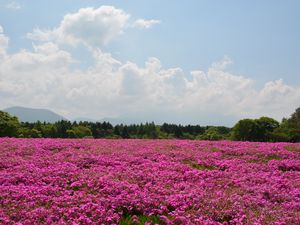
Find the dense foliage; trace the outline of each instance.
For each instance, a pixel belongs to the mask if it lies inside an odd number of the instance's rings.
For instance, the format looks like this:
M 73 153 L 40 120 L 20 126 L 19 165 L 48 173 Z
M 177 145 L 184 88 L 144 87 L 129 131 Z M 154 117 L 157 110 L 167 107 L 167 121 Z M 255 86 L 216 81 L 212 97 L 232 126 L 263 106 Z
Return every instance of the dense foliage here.
M 300 224 L 300 145 L 289 143 L 265 143 L 249 142 L 170 140 L 129 140 L 89 139 L 28 139 L 0 138 L 0 224 L 127 224 L 212 224 Z
M 6 136 L 9 137 L 14 137 L 18 135 L 19 122 L 17 118 L 5 112 L 0 111 L 0 137 Z
M 232 136 L 233 140 L 246 141 L 262 141 L 285 142 L 300 142 L 300 108 L 298 108 L 288 119 L 284 118 L 280 124 L 275 120 L 271 118 L 266 117 L 262 117 L 258 119 L 244 119 L 239 121 L 232 129 Z
M 36 138 L 40 137 L 49 138 L 81 138 L 85 137 L 98 138 L 127 138 L 158 139 L 187 139 L 210 140 L 225 140 L 252 141 L 275 142 L 300 142 L 300 107 L 287 119 L 283 119 L 281 123 L 269 117 L 262 117 L 258 119 L 242 119 L 232 128 L 221 126 L 179 125 L 166 123 L 159 125 L 152 123 L 126 125 L 120 124 L 114 126 L 108 122 L 72 122 L 64 120 L 52 124 L 38 121 L 34 123 L 19 123 L 18 119 L 6 113 L 0 111 L 0 137 L 17 137 Z
M 215 140 L 225 139 L 230 137 L 230 128 L 221 126 L 217 127 L 209 126 L 189 125 L 185 126 L 165 123 L 162 125 L 156 125 L 152 123 L 125 125 L 122 124 L 114 126 L 108 122 L 72 122 L 63 120 L 52 124 L 43 122 L 28 123 L 28 122 L 19 124 L 18 132 L 15 133 L 14 137 L 37 138 L 37 137 L 52 138 L 81 138 L 85 137 L 102 138 L 131 138 L 154 139 L 192 139 Z M 9 136 L 4 134 L 0 136 Z
M 280 123 L 275 120 L 271 118 L 267 117 L 262 117 L 258 119 L 245 119 L 241 120 L 233 127 L 232 131 L 233 137 L 235 140 L 246 141 L 275 141 L 277 140 L 273 138 L 273 131 L 278 128 L 279 128 Z

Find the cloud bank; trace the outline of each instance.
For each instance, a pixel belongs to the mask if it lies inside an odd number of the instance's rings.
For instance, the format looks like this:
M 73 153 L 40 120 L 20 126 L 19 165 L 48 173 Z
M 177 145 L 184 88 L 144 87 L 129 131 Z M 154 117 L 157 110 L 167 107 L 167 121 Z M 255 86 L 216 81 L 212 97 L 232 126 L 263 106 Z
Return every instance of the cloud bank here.
M 262 88 L 258 88 L 255 80 L 226 71 L 226 66 L 233 62 L 227 57 L 212 64 L 207 71 L 197 70 L 186 72 L 179 67 L 175 68 L 164 68 L 160 60 L 151 56 L 142 67 L 133 62 L 122 62 L 115 58 L 108 52 L 102 52 L 101 46 L 108 44 L 111 40 L 125 31 L 130 15 L 122 10 L 109 6 L 103 6 L 99 8 L 84 8 L 73 14 L 67 14 L 63 19 L 58 27 L 51 30 L 36 29 L 27 36 L 35 41 L 32 50 L 23 50 L 11 54 L 6 51 L 10 41 L 0 26 L 0 101 L 3 108 L 17 105 L 52 109 L 68 118 L 79 117 L 88 117 L 98 119 L 112 117 L 131 118 L 133 122 L 148 121 L 163 122 L 231 125 L 238 119 L 248 117 L 270 116 L 279 119 L 290 114 L 300 103 L 300 88 L 287 85 L 283 80 L 268 81 Z M 93 60 L 92 66 L 86 69 L 73 67 L 78 62 L 70 51 L 64 50 L 63 45 L 70 45 L 84 44 L 88 48 Z

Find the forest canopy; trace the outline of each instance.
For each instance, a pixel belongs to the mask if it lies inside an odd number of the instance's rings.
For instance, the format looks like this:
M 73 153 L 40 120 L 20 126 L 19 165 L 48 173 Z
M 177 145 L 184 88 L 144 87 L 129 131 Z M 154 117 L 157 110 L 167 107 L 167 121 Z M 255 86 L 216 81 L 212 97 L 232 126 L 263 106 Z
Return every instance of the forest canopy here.
M 157 126 L 154 122 L 128 125 L 120 124 L 114 126 L 108 122 L 86 122 L 88 121 L 72 122 L 67 120 L 63 120 L 53 123 L 42 122 L 38 121 L 33 123 L 25 122 L 20 122 L 17 117 L 11 115 L 5 112 L 0 111 L 0 137 L 47 138 L 134 138 L 157 139 L 184 139 L 207 140 L 225 140 L 271 142 L 300 142 L 300 107 L 288 118 L 284 118 L 279 122 L 272 118 L 266 117 L 261 117 L 257 119 L 243 119 L 239 121 L 231 128 L 223 126 L 178 125 L 165 123 Z

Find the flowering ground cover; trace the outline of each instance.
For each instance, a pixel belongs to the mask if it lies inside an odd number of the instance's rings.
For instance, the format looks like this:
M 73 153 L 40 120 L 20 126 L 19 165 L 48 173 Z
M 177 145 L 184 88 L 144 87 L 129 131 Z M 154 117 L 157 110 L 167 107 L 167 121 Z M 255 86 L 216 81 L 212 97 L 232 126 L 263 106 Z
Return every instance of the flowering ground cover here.
M 215 142 L 178 140 L 103 140 L 83 139 L 79 140 L 47 139 L 20 139 L 0 138 L 0 224 L 148 224 L 300 224 L 300 145 L 288 143 L 259 143 L 220 141 Z

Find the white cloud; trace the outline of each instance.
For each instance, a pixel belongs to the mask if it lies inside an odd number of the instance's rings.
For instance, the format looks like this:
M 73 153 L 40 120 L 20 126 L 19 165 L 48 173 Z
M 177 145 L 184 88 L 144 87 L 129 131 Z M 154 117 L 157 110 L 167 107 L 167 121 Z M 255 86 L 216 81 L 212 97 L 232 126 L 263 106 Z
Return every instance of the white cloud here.
M 2 26 L 0 26 L 0 60 L 6 56 L 6 50 L 8 45 L 9 39 L 7 36 L 6 37 L 4 33 L 3 33 L 4 31 Z
M 131 117 L 137 120 L 152 120 L 160 122 L 164 121 L 185 123 L 186 122 L 223 124 L 225 119 L 232 118 L 228 123 L 235 121 L 239 118 L 267 115 L 279 119 L 290 114 L 299 105 L 300 93 L 299 88 L 286 85 L 282 80 L 268 82 L 262 89 L 256 89 L 254 81 L 248 78 L 228 73 L 225 67 L 215 66 L 224 64 L 227 59 L 211 66 L 207 72 L 201 71 L 192 71 L 189 79 L 182 69 L 178 68 L 164 69 L 157 58 L 151 58 L 145 62 L 145 66 L 141 67 L 132 62 L 123 63 L 113 58 L 109 53 L 105 53 L 99 50 L 95 51 L 93 55 L 95 62 L 94 66 L 84 70 L 71 70 L 70 66 L 74 60 L 69 53 L 61 49 L 53 43 L 48 43 L 41 45 L 35 45 L 32 51 L 21 51 L 14 54 L 8 55 L 0 67 L 0 100 L 4 106 L 21 105 L 25 104 L 32 107 L 48 107 L 69 117 L 86 116 L 95 118 L 112 117 Z
M 112 40 L 123 32 L 127 25 L 130 15 L 125 12 L 121 9 L 118 9 L 112 6 L 102 6 L 98 8 L 81 8 L 78 12 L 66 14 L 58 27 L 51 30 L 44 30 L 37 28 L 32 33 L 28 33 L 27 37 L 33 40 L 46 41 L 54 41 L 60 43 L 66 43 L 74 45 L 82 43 L 88 46 L 94 46 L 99 47 L 108 44 Z
M 59 27 L 52 30 L 46 30 L 36 29 L 31 33 L 26 36 L 34 40 L 47 41 L 53 40 L 58 42 L 76 44 L 81 42 L 82 43 L 93 46 L 101 46 L 106 44 L 119 34 L 121 34 L 124 28 L 129 17 L 123 10 L 117 9 L 111 6 L 103 6 L 97 9 L 93 8 L 81 8 L 78 12 L 71 14 L 67 14 L 61 22 Z
M 17 10 L 21 9 L 21 5 L 19 3 L 15 2 L 11 2 L 5 5 L 7 6 L 4 6 L 8 9 L 13 10 Z
M 125 30 L 128 25 L 129 15 L 122 10 L 106 6 L 98 8 L 88 8 L 82 9 L 75 13 L 66 15 L 58 27 L 52 30 L 43 30 L 37 29 L 27 36 L 43 42 L 34 42 L 32 50 L 23 50 L 10 54 L 6 51 L 9 40 L 0 25 L 0 100 L 2 108 L 15 105 L 25 105 L 31 107 L 40 107 L 50 108 L 70 118 L 83 116 L 92 118 L 115 117 L 121 117 L 134 118 L 138 121 L 143 120 L 153 120 L 157 122 L 164 122 L 214 124 L 230 124 L 238 119 L 248 117 L 270 116 L 279 119 L 290 114 L 294 109 L 300 105 L 300 87 L 286 85 L 283 80 L 269 81 L 261 89 L 257 88 L 255 81 L 246 77 L 227 72 L 226 66 L 232 62 L 229 57 L 213 64 L 207 71 L 195 70 L 188 74 L 179 67 L 175 68 L 164 68 L 159 59 L 153 57 L 148 59 L 142 67 L 133 62 L 121 62 L 110 54 L 99 49 Z M 70 42 L 74 45 L 81 43 L 88 46 L 94 63 L 86 69 L 78 68 L 74 69 L 73 64 L 77 62 L 61 43 Z
M 142 28 L 146 28 L 147 29 L 153 27 L 153 26 L 161 23 L 161 22 L 162 21 L 153 19 L 149 20 L 141 19 L 137 19 L 133 24 L 134 27 Z
M 53 29 L 45 29 L 35 28 L 32 32 L 27 34 L 27 38 L 37 41 L 52 41 L 61 44 L 66 44 L 76 45 L 80 43 L 92 47 L 101 47 L 106 45 L 118 36 L 124 33 L 125 29 L 131 26 L 141 28 L 149 28 L 161 22 L 153 19 L 149 20 L 141 19 L 135 20 L 131 25 L 129 20 L 131 16 L 123 10 L 110 6 L 102 6 L 98 8 L 87 7 L 89 8 L 81 8 L 79 11 L 65 15 L 59 26 Z

